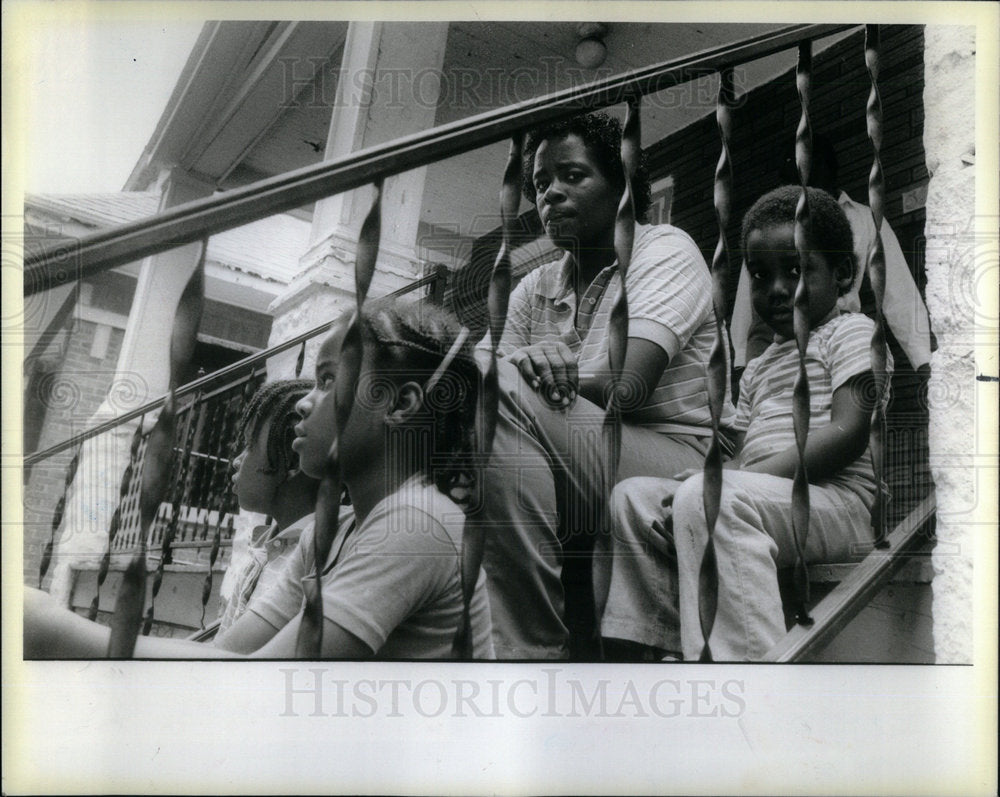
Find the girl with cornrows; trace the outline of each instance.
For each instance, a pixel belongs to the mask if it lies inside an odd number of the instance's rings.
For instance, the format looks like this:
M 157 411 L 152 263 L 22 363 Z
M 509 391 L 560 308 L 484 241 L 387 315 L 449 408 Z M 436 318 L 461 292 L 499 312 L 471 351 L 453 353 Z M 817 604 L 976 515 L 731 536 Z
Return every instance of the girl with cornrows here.
M 294 405 L 312 388 L 308 380 L 284 380 L 267 383 L 255 392 L 243 410 L 239 427 L 239 439 L 243 449 L 233 460 L 232 488 L 241 509 L 266 515 L 272 519 L 269 524 L 257 526 L 251 530 L 243 557 L 234 556 L 222 586 L 223 601 L 215 643 L 224 647 L 227 631 L 244 615 L 253 594 L 266 592 L 285 560 L 294 552 L 304 527 L 312 523 L 318 485 L 317 481 L 301 472 L 292 444 L 295 438 L 294 427 L 299 418 Z
M 452 315 L 434 306 L 380 300 L 367 303 L 360 320 L 361 364 L 356 385 L 337 379 L 338 333 L 325 340 L 317 358 L 315 387 L 297 406 L 302 417 L 294 446 L 304 473 L 320 477 L 335 440 L 339 452 L 341 475 L 352 502 L 357 522 L 340 525 L 320 583 L 324 617 L 322 657 L 327 658 L 449 658 L 463 617 L 461 546 L 465 518 L 460 503 L 474 483 L 475 424 L 479 377 L 471 346 Z M 108 629 L 54 606 L 44 593 L 25 590 L 25 657 L 101 657 L 107 648 Z M 493 658 L 491 626 L 484 579 L 479 572 L 469 611 L 474 658 Z M 233 653 L 191 642 L 141 637 L 135 648 L 136 657 L 223 657 Z M 257 657 L 288 658 L 295 656 L 301 611 L 252 654 Z M 354 404 L 343 430 L 334 427 L 336 405 L 350 400 Z M 297 550 L 306 558 L 312 546 L 304 533 Z

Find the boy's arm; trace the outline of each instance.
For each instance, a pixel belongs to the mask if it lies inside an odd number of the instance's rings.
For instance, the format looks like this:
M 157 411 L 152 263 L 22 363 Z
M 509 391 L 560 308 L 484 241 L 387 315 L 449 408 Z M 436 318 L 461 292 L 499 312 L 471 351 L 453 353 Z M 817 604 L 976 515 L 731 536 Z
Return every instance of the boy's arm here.
M 810 430 L 805 451 L 805 461 L 809 482 L 815 482 L 831 478 L 862 455 L 868 445 L 872 410 L 873 376 L 870 370 L 851 378 L 835 390 L 832 397 L 831 421 L 826 427 Z M 777 454 L 744 469 L 788 478 L 793 478 L 798 464 L 798 449 L 794 445 Z

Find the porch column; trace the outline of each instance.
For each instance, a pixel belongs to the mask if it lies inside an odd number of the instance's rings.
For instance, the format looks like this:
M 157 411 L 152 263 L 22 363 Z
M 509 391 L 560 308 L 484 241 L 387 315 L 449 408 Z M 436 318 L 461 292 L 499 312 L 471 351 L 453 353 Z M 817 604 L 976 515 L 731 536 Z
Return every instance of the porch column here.
M 200 244 L 187 245 L 146 258 L 142 263 L 114 379 L 103 402 L 95 414 L 79 425 L 81 431 L 135 408 L 164 394 L 169 386 L 169 343 L 177 303 L 197 263 Z M 89 440 L 82 445 L 75 479 L 68 492 L 65 512 L 53 558 L 51 593 L 67 605 L 72 593 L 75 569 L 97 567 L 105 552 L 111 519 L 117 505 L 121 478 L 128 464 L 130 445 L 138 420 L 118 425 L 113 431 Z M 161 191 L 160 211 L 211 194 L 213 186 L 194 179 L 178 168 L 163 171 L 159 183 Z
M 996 429 L 977 435 L 977 426 L 996 404 L 996 384 L 977 381 L 977 373 L 996 374 L 996 285 L 989 276 L 990 251 L 995 257 L 996 207 L 983 216 L 977 215 L 975 184 L 975 116 L 969 109 L 976 108 L 976 28 L 928 25 L 925 29 L 924 141 L 929 179 L 926 226 L 927 304 L 939 344 L 931 363 L 929 440 L 931 465 L 937 496 L 937 542 L 934 554 L 933 603 L 934 648 L 937 663 L 971 663 L 973 655 L 974 564 L 984 579 L 996 563 Z M 983 142 L 980 157 L 989 158 L 990 142 Z
M 440 77 L 449 25 L 445 22 L 406 24 L 375 22 L 352 22 L 348 30 L 324 158 L 328 160 L 433 127 L 440 93 Z M 339 314 L 353 302 L 354 286 L 353 273 L 358 235 L 374 195 L 369 186 L 318 201 L 314 210 L 310 250 L 300 260 L 301 269 L 284 294 L 270 306 L 274 318 L 269 345 L 274 345 Z M 382 202 L 382 238 L 378 266 L 370 293 L 374 297 L 388 293 L 422 276 L 416 248 L 426 169 L 422 167 L 385 180 Z M 293 374 L 297 350 L 269 360 L 268 378 L 287 378 Z M 319 340 L 308 346 L 303 375 L 310 375 Z

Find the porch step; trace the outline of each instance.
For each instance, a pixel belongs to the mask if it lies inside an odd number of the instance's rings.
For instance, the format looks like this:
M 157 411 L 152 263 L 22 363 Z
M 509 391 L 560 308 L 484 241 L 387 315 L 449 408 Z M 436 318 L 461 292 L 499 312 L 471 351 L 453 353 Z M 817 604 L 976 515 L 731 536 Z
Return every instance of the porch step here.
M 202 610 L 201 597 L 208 569 L 167 565 L 164 570 L 164 576 L 155 602 L 154 621 L 154 633 L 165 636 L 186 635 L 202 627 Z M 87 613 L 97 589 L 97 570 L 77 570 L 75 574 L 75 582 L 71 598 L 71 608 L 79 613 Z M 110 571 L 100 591 L 99 618 L 113 612 L 122 576 L 121 571 Z M 209 624 L 217 618 L 220 606 L 219 591 L 223 576 L 222 572 L 214 572 L 211 591 L 204 612 L 204 624 Z M 147 608 L 151 598 L 153 577 L 151 572 L 147 582 Z
M 812 626 L 790 625 L 788 633 L 765 655 L 765 662 L 934 663 L 931 608 L 931 581 L 933 576 L 930 555 L 934 545 L 933 526 L 935 503 L 933 493 L 926 498 L 888 535 L 886 549 L 875 549 L 857 564 L 812 566 L 810 570 Z

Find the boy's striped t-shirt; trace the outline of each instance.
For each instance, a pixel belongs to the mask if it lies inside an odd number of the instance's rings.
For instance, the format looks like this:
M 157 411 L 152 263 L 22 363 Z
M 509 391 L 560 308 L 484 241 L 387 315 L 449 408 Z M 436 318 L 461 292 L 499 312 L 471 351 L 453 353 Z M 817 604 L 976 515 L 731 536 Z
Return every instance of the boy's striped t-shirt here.
M 747 366 L 742 378 L 736 416 L 736 429 L 746 433 L 741 456 L 742 466 L 750 466 L 795 445 L 792 409 L 794 384 L 798 373 L 798 354 L 795 341 L 776 338 L 775 342 Z M 810 429 L 815 430 L 830 424 L 833 392 L 853 377 L 871 370 L 870 350 L 873 322 L 861 313 L 846 313 L 834 317 L 811 332 L 806 349 L 806 369 L 810 391 Z M 821 483 L 842 485 L 857 493 L 870 505 L 876 488 L 870 451 L 866 449 L 864 454 L 835 476 Z M 892 373 L 891 356 L 886 369 Z

